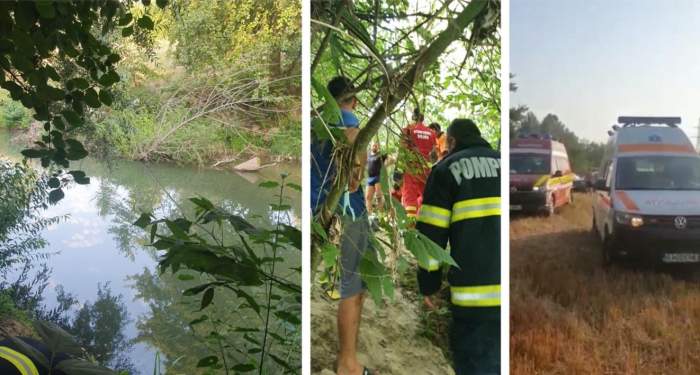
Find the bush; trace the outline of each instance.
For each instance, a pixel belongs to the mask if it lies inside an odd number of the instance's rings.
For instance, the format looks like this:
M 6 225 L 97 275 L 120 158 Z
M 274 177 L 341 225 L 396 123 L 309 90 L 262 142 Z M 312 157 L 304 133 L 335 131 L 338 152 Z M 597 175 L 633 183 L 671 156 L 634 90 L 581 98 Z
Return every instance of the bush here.
M 0 96 L 0 124 L 5 127 L 11 129 L 27 129 L 31 121 L 31 111 L 25 108 L 22 104 L 11 99 L 3 92 Z

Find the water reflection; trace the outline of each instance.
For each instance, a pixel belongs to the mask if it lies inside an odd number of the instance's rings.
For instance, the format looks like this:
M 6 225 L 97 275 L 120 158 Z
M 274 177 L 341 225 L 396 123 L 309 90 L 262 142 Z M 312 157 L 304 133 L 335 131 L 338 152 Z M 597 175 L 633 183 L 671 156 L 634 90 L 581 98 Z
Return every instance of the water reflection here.
M 166 165 L 145 165 L 140 163 L 116 162 L 113 168 L 87 160 L 76 166 L 86 171 L 92 180 L 91 185 L 77 185 L 67 188 L 64 200 L 40 214 L 42 218 L 69 215 L 65 221 L 48 226 L 39 232 L 48 242 L 45 251 L 55 254 L 46 260 L 52 271 L 45 281 L 46 287 L 43 296 L 47 309 L 62 309 L 61 296 L 67 291 L 78 303 L 69 308 L 70 317 L 79 315 L 84 306 L 94 306 L 105 286 L 109 284 L 110 296 L 119 296 L 127 316 L 119 333 L 130 346 L 115 345 L 133 367 L 140 373 L 152 373 L 157 352 L 167 368 L 177 373 L 191 373 L 199 357 L 211 352 L 213 343 L 208 335 L 210 331 L 216 332 L 215 319 L 198 327 L 190 328 L 188 323 L 199 317 L 199 298 L 184 298 L 180 295 L 184 289 L 200 280 L 198 274 L 194 280 L 183 281 L 168 273 L 159 278 L 156 274 L 157 252 L 147 245 L 148 235 L 132 224 L 142 212 L 153 212 L 156 217 L 189 216 L 194 208 L 188 198 L 202 195 L 233 213 L 249 218 L 257 225 L 269 226 L 278 221 L 291 225 L 298 225 L 299 198 L 288 200 L 290 208 L 283 211 L 272 211 L 268 203 L 276 201 L 275 191 L 266 191 L 234 174 L 185 168 Z M 206 312 L 213 317 L 230 316 L 242 303 L 233 294 L 227 303 L 220 303 Z M 284 260 L 285 268 L 299 267 L 300 262 L 298 252 Z M 234 341 L 239 335 L 229 335 L 226 346 L 246 348 L 250 343 Z M 257 322 L 254 316 L 240 316 L 242 327 Z

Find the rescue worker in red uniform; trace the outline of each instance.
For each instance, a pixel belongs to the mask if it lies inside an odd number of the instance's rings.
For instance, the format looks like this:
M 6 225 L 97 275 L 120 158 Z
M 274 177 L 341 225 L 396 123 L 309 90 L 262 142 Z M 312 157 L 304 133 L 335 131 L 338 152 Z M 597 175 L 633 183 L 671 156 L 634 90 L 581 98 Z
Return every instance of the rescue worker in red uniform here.
M 465 119 L 458 119 L 453 121 L 447 131 L 448 155 L 433 167 L 428 179 L 416 227 L 419 231 L 443 248 L 450 244 L 450 254 L 460 268 L 450 266 L 447 279 L 450 285 L 452 324 L 450 331 L 450 342 L 456 375 L 477 374 L 499 374 L 500 368 L 500 153 L 492 149 L 488 142 L 482 138 L 478 129 L 472 121 Z M 431 259 L 429 263 L 418 270 L 419 289 L 428 307 L 435 307 L 431 297 L 442 288 L 442 270 L 437 260 Z
M 415 108 L 413 116 L 414 123 L 410 125 L 402 130 L 402 146 L 409 151 L 406 170 L 404 172 L 404 176 L 402 190 L 402 204 L 406 211 L 407 216 L 412 217 L 416 217 L 421 204 L 423 191 L 426 183 L 427 177 L 430 172 L 430 154 L 434 151 L 436 144 L 436 136 L 435 132 L 424 124 L 424 116 L 419 110 Z

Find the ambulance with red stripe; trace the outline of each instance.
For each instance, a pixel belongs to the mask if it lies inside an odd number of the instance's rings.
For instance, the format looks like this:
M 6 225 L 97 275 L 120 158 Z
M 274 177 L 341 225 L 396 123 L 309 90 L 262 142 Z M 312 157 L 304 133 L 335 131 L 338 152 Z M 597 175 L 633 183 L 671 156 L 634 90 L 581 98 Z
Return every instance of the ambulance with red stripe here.
M 572 189 L 574 177 L 565 146 L 561 143 L 553 140 L 549 136 L 532 135 L 516 139 L 511 142 L 510 155 L 510 211 L 543 212 L 551 216 L 556 209 L 573 201 Z
M 605 264 L 628 258 L 640 258 L 665 263 L 700 263 L 700 157 L 688 138 L 678 126 L 682 120 L 677 117 L 619 117 L 618 122 L 609 133 L 610 137 L 599 172 L 599 178 L 595 184 L 595 197 L 593 205 L 593 228 L 603 242 L 603 258 Z

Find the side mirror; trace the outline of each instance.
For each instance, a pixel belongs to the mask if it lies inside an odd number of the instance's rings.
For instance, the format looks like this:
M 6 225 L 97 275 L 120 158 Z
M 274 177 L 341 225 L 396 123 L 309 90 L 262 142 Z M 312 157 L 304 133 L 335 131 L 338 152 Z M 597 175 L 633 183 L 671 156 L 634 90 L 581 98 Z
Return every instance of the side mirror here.
M 561 177 L 563 176 L 562 171 L 558 170 L 553 174 L 553 177 Z
M 595 182 L 594 186 L 596 190 L 600 190 L 609 191 L 609 189 L 606 185 L 606 181 L 603 179 L 599 179 Z

